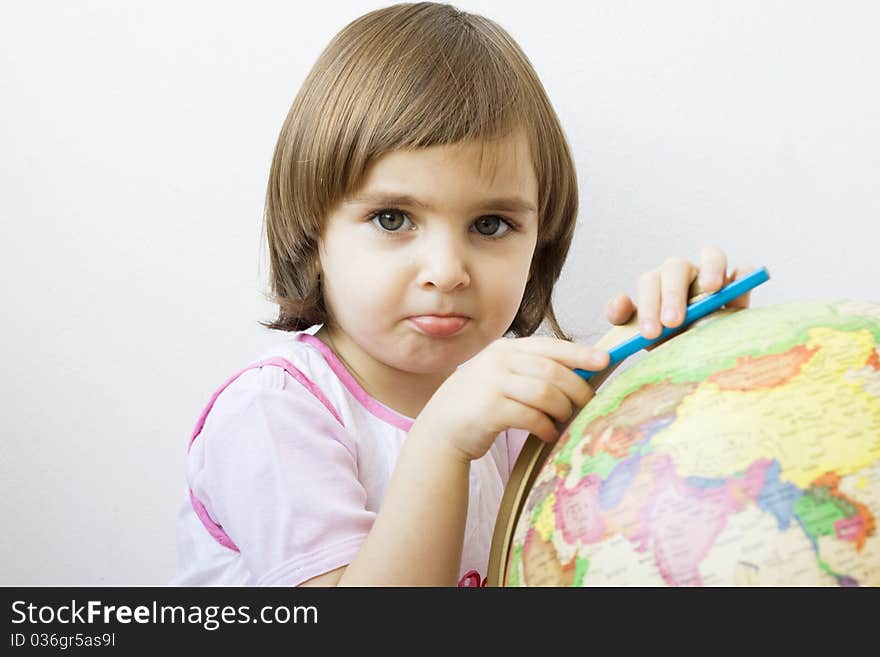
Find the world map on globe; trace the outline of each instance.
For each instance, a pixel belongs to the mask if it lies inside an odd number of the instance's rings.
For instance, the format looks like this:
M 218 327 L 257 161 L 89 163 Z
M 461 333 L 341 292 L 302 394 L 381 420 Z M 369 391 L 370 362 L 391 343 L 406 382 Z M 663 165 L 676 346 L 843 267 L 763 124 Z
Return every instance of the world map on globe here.
M 740 311 L 699 324 L 651 351 L 647 356 L 610 380 L 570 423 L 539 470 L 526 495 L 506 553 L 505 586 L 577 586 L 880 585 L 880 545 L 876 520 L 880 507 L 880 304 L 840 300 L 823 302 L 794 302 Z

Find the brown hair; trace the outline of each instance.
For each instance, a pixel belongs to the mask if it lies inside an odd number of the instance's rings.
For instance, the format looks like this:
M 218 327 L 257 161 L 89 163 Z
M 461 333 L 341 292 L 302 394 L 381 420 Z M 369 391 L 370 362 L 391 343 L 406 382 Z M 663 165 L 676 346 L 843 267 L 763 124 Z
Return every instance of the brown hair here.
M 531 336 L 546 318 L 556 338 L 571 340 L 558 325 L 552 305 L 552 292 L 570 247 L 578 208 L 578 191 L 574 164 L 560 122 L 531 63 L 510 35 L 495 22 L 445 4 L 422 2 L 399 4 L 367 13 L 347 25 L 333 38 L 316 61 L 295 98 L 284 123 L 275 148 L 267 189 L 264 228 L 268 235 L 271 301 L 280 305 L 277 321 L 259 323 L 270 329 L 294 331 L 330 321 L 321 290 L 318 245 L 327 213 L 340 200 L 356 192 L 371 161 L 389 151 L 497 139 L 521 128 L 526 132 L 538 186 L 538 238 L 521 304 L 507 332 L 519 337 Z

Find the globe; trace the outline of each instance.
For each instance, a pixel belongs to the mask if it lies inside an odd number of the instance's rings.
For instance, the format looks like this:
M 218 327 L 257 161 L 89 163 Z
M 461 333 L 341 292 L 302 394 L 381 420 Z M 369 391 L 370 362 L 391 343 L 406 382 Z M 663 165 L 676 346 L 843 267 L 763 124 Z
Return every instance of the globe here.
M 498 526 L 492 552 L 503 586 L 713 586 L 758 585 L 767 586 L 880 585 L 880 548 L 876 520 L 880 507 L 880 304 L 847 300 L 787 303 L 729 313 L 680 333 L 613 377 L 571 421 L 542 464 L 531 473 L 507 540 L 498 547 Z

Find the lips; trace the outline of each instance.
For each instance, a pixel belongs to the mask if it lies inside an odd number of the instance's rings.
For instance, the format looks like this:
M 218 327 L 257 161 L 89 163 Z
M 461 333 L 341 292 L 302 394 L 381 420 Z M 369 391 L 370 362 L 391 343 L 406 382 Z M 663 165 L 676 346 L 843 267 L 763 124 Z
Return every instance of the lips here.
M 468 322 L 469 318 L 461 316 L 447 316 L 423 315 L 408 318 L 411 323 L 417 327 L 417 329 L 426 334 L 435 337 L 448 337 L 460 331 Z

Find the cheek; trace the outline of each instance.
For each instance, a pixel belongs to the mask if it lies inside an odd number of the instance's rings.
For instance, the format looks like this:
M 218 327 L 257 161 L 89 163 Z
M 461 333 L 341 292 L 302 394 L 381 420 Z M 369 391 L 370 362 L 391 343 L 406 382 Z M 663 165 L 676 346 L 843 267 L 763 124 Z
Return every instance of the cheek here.
M 330 303 L 339 315 L 357 315 L 366 319 L 370 316 L 382 312 L 382 307 L 388 304 L 395 296 L 396 284 L 400 279 L 399 273 L 394 271 L 393 262 L 389 259 L 352 249 L 347 252 L 343 251 L 337 256 L 328 259 L 324 266 L 325 290 Z
M 481 294 L 484 303 L 489 304 L 495 311 L 512 317 L 520 305 L 528 276 L 528 266 L 522 266 L 512 267 L 509 260 L 500 263 L 489 271 L 483 272 L 481 278 Z

